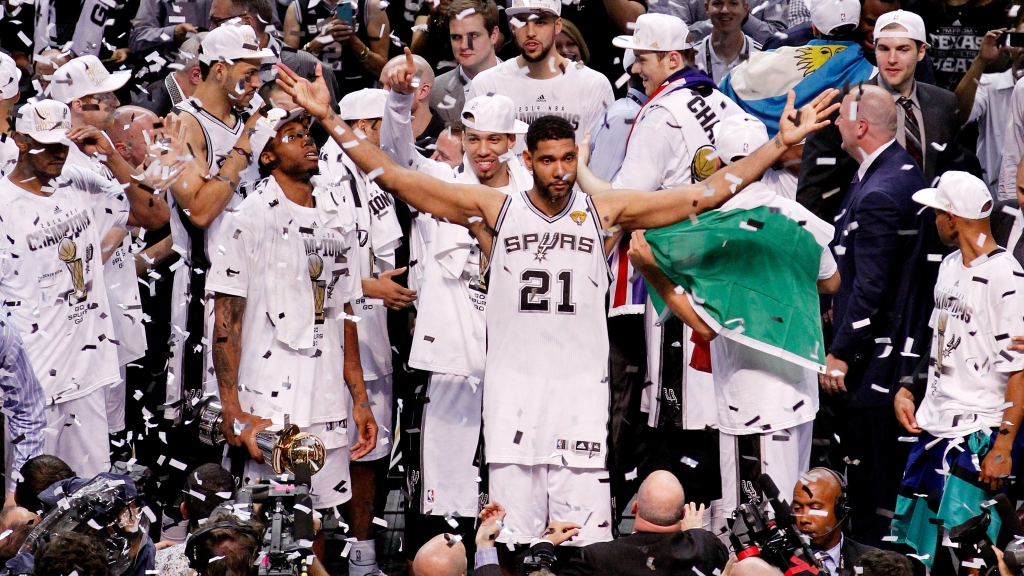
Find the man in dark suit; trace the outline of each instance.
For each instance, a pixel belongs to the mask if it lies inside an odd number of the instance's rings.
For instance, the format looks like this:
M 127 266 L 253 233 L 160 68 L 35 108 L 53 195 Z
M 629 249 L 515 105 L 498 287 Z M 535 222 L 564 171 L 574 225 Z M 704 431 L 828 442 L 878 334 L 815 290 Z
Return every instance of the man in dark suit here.
M 837 216 L 835 237 L 832 243 L 842 281 L 832 303 L 833 338 L 826 359 L 826 371 L 819 378 L 823 391 L 838 398 L 840 446 L 849 463 L 849 494 L 860 504 L 851 512 L 851 536 L 874 545 L 890 532 L 885 510 L 893 511 L 907 451 L 897 440 L 900 433 L 891 405 L 901 377 L 911 375 L 921 356 L 928 354 L 928 319 L 933 304 L 931 294 L 942 253 L 933 222 L 919 216 L 911 195 L 927 185 L 915 159 L 896 142 L 897 106 L 889 92 L 880 86 L 863 85 L 844 97 L 837 123 L 844 151 L 857 158 L 859 166 Z
M 174 69 L 167 68 L 168 74 L 164 77 L 151 83 L 132 96 L 132 104 L 151 110 L 160 117 L 166 116 L 179 102 L 192 96 L 201 79 L 198 57 L 199 45 L 206 33 L 202 32 L 186 40 L 181 46 L 176 56 Z
M 851 507 L 846 494 L 845 480 L 836 472 L 826 468 L 815 468 L 808 471 L 804 477 L 794 487 L 792 508 L 797 520 L 797 528 L 811 539 L 811 550 L 824 553 L 823 565 L 829 572 L 828 576 L 854 576 L 855 572 L 854 568 L 862 555 L 877 548 L 864 545 L 844 536 L 843 527 L 850 514 Z
M 915 80 L 915 74 L 926 54 L 924 23 L 920 17 L 913 13 L 899 10 L 880 15 L 873 30 L 875 56 L 879 69 L 878 75 L 869 82 L 885 89 L 897 104 L 897 142 L 909 151 L 917 166 L 922 169 L 926 182 L 930 182 L 946 170 L 961 170 L 980 175 L 980 165 L 975 156 L 957 143 L 959 124 L 956 97 L 952 92 Z M 858 166 L 858 159 L 841 154 L 841 137 L 835 125 L 808 136 L 803 153 L 796 199 L 823 220 L 832 221 L 845 197 L 847 188 Z

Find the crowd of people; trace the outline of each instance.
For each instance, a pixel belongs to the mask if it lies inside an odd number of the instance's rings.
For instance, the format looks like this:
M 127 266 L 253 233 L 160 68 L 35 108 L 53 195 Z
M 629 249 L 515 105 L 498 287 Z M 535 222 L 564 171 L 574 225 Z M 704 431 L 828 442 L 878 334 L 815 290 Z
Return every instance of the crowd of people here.
M 316 524 L 289 561 L 309 573 L 379 574 L 387 497 L 396 495 L 405 518 L 401 549 L 407 572 L 417 576 L 500 573 L 757 575 L 825 571 L 831 576 L 897 576 L 979 568 L 955 527 L 985 516 L 987 538 L 1004 549 L 1015 524 L 995 515 L 994 497 L 1024 500 L 1018 475 L 1024 411 L 1024 83 L 1024 17 L 1019 0 L 226 0 L 1 0 L 0 5 L 0 351 L 6 501 L 0 516 L 0 557 L 8 574 L 246 574 L 274 560 L 266 546 L 281 527 L 250 502 L 255 485 L 309 484 L 289 499 L 289 514 Z M 758 505 L 814 555 L 783 566 L 740 525 Z

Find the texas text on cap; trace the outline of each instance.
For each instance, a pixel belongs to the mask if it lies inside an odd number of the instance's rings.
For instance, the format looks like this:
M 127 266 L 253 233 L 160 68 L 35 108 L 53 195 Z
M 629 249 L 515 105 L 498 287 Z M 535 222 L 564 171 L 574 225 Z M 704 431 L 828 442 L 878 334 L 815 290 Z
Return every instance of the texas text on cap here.
M 0 52 L 0 99 L 10 99 L 19 93 L 19 84 L 21 77 L 21 72 L 14 60 L 6 54 Z
M 131 76 L 131 71 L 108 72 L 99 59 L 91 54 L 73 59 L 56 70 L 48 87 L 50 98 L 68 104 L 74 100 L 90 95 L 116 91 L 124 86 Z
M 859 0 L 809 0 L 808 5 L 813 24 L 822 35 L 831 36 L 855 29 L 859 24 L 861 6 Z
M 903 10 L 897 10 L 882 15 L 877 19 L 874 31 L 874 40 L 881 38 L 909 38 L 927 45 L 925 27 L 922 17 L 917 14 Z M 905 30 L 883 30 L 894 23 L 902 26 Z
M 992 213 L 993 201 L 991 195 L 985 183 L 980 179 L 968 173 L 959 171 L 948 171 L 941 176 L 937 187 L 923 189 L 915 193 L 912 198 L 915 202 L 967 219 L 976 220 L 988 217 Z
M 729 164 L 739 158 L 747 156 L 755 150 L 769 141 L 767 130 L 766 126 L 757 118 L 747 113 L 740 113 L 729 116 L 714 126 L 718 157 L 720 158 L 723 164 Z
M 513 16 L 533 12 L 548 12 L 560 17 L 561 5 L 561 0 L 514 0 L 511 6 L 506 9 L 506 15 Z
M 363 119 L 374 119 L 383 117 L 389 92 L 381 89 L 373 89 L 367 88 L 350 93 L 344 96 L 339 104 L 342 119 L 346 121 L 353 121 Z
M 665 14 L 645 14 L 638 17 L 635 23 L 632 36 L 622 35 L 613 39 L 613 45 L 620 48 L 648 51 L 666 51 L 687 49 L 693 46 L 686 40 L 689 33 L 687 25 L 679 18 Z
M 71 144 L 66 139 L 66 135 L 71 126 L 70 110 L 66 104 L 57 101 L 48 99 L 35 102 L 30 102 L 19 109 L 15 127 L 15 132 L 28 136 L 41 143 L 46 144 L 60 143 Z
M 211 64 L 218 61 L 253 60 L 276 59 L 274 52 L 268 48 L 260 49 L 258 39 L 252 27 L 248 25 L 225 24 L 209 32 L 201 42 L 199 60 L 205 64 Z
M 475 97 L 466 104 L 463 110 L 462 117 L 463 124 L 471 129 L 486 133 L 507 134 L 524 134 L 528 131 L 529 125 L 515 118 L 515 105 L 512 99 L 503 95 L 494 94 Z

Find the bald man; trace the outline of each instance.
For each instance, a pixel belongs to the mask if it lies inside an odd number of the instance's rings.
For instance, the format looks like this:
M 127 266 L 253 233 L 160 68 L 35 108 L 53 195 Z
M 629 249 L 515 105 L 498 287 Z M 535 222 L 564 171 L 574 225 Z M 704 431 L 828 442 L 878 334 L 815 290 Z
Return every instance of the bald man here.
M 412 128 L 418 150 L 424 156 L 430 158 L 434 153 L 438 137 L 445 128 L 445 124 L 442 118 L 431 109 L 429 104 L 431 88 L 435 80 L 434 72 L 427 61 L 419 55 L 413 56 L 419 83 L 411 109 L 412 123 Z M 383 68 L 380 77 L 380 82 L 385 90 L 390 90 L 388 79 L 391 69 L 404 63 L 406 57 L 402 55 L 391 59 Z
M 876 549 L 858 543 L 844 536 L 843 525 L 849 514 L 849 504 L 845 497 L 844 479 L 837 473 L 827 468 L 814 468 L 804 474 L 794 487 L 792 509 L 797 521 L 797 528 L 811 539 L 812 551 L 825 553 L 823 565 L 829 572 L 829 576 L 852 576 L 855 572 L 853 568 L 864 553 Z
M 888 518 L 875 510 L 894 510 L 902 469 L 907 460 L 909 444 L 896 441 L 901 434 L 893 412 L 891 399 L 903 376 L 911 375 L 922 354 L 927 355 L 928 323 L 939 262 L 928 262 L 928 255 L 947 252 L 939 243 L 933 216 L 918 217 L 920 207 L 912 201 L 912 194 L 927 185 L 918 165 L 896 140 L 897 118 L 893 97 L 882 87 L 866 84 L 852 88 L 843 100 L 836 124 L 842 139 L 842 149 L 860 165 L 836 218 L 832 247 L 841 280 L 832 302 L 833 338 L 826 357 L 826 372 L 818 377 L 827 403 L 843 416 L 837 419 L 842 448 L 850 462 L 860 461 L 849 470 L 849 495 L 857 504 L 852 511 L 852 536 L 866 544 L 879 545 L 888 532 Z
M 147 141 L 150 141 L 148 137 L 155 125 L 161 121 L 157 114 L 143 107 L 132 105 L 125 105 L 117 108 L 111 115 L 107 123 L 106 132 L 120 155 L 133 167 L 138 167 L 142 165 L 148 152 Z
M 633 534 L 608 542 L 597 543 L 581 548 L 559 574 L 563 576 L 591 575 L 650 576 L 652 572 L 660 574 L 679 574 L 691 570 L 696 574 L 718 573 L 724 568 L 728 558 L 728 550 L 716 536 L 701 528 L 704 507 L 697 508 L 693 503 L 686 504 L 683 488 L 673 473 L 666 471 L 655 471 L 648 476 L 640 487 L 632 510 L 636 517 Z M 542 540 L 530 547 L 534 555 L 552 553 L 554 546 L 548 541 Z
M 414 576 L 465 576 L 467 569 L 466 547 L 459 541 L 451 543 L 451 534 L 439 534 L 431 539 L 419 549 L 412 564 Z

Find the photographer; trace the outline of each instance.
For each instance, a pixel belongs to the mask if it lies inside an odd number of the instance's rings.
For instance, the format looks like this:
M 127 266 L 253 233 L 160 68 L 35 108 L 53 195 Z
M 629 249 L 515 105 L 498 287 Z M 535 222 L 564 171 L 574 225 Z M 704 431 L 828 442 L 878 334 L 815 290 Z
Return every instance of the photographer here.
M 227 470 L 215 463 L 208 463 L 197 468 L 188 476 L 183 490 L 184 496 L 180 506 L 182 515 L 188 522 L 188 529 L 190 534 L 196 533 L 219 505 L 233 497 L 235 487 L 233 478 Z M 186 542 L 175 543 L 170 541 L 164 541 L 157 544 L 156 569 L 162 576 L 184 576 L 191 573 L 185 553 Z
M 92 536 L 71 532 L 67 532 L 55 536 L 51 541 L 40 548 L 35 555 L 35 563 L 34 574 L 38 576 L 67 576 L 73 574 L 80 576 L 108 576 L 107 553 L 102 543 Z
M 810 537 L 812 550 L 822 559 L 822 563 L 831 576 L 852 576 L 856 573 L 854 567 L 863 555 L 878 549 L 857 543 L 843 535 L 842 527 L 849 515 L 850 504 L 847 500 L 845 482 L 839 474 L 827 468 L 814 468 L 799 480 L 794 489 L 792 507 L 799 531 Z
M 60 458 L 50 455 L 41 455 L 30 459 L 21 468 L 22 479 L 18 483 L 15 489 L 14 498 L 17 505 L 26 509 L 40 514 L 49 509 L 40 499 L 40 494 L 57 482 L 76 477 L 76 473 Z
M 558 572 L 562 576 L 591 575 L 650 575 L 652 570 L 670 574 L 678 574 L 692 569 L 695 574 L 711 574 L 723 570 L 728 558 L 728 551 L 718 538 L 702 528 L 704 508 L 685 503 L 683 488 L 674 475 L 667 471 L 655 471 L 641 484 L 632 511 L 635 515 L 634 533 L 609 542 L 596 543 L 579 549 L 564 568 Z M 552 523 L 521 560 L 550 567 L 554 562 L 554 547 L 573 538 L 578 532 L 578 526 L 566 523 Z M 478 534 L 477 573 L 481 573 L 481 539 Z M 498 561 L 495 553 L 492 564 Z
M 250 521 L 240 520 L 228 512 L 219 512 L 210 517 L 208 527 L 201 530 L 191 537 L 195 540 L 191 558 L 192 565 L 199 576 L 255 576 L 263 542 L 263 533 L 258 524 Z M 309 576 L 328 576 L 319 562 L 314 560 L 305 573 Z

